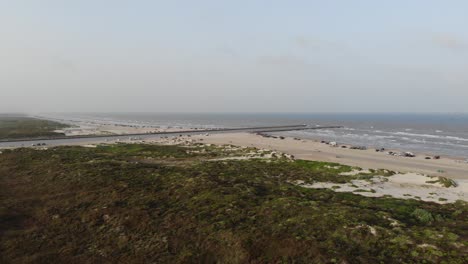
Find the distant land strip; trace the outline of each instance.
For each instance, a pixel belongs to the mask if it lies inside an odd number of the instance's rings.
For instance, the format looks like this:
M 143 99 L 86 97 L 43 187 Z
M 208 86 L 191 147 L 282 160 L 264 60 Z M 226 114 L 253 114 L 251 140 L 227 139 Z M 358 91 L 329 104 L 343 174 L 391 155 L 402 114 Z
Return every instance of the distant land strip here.
M 212 133 L 238 132 L 256 133 L 279 132 L 290 131 L 305 130 L 326 129 L 330 129 L 343 128 L 343 126 L 324 126 L 310 127 L 306 125 L 286 125 L 284 126 L 278 126 L 256 127 L 232 128 L 206 129 L 173 131 L 163 132 L 143 133 L 139 133 L 107 135 L 88 135 L 66 136 L 43 137 L 33 138 L 9 139 L 1 139 L 0 142 L 4 143 L 8 143 L 36 141 L 42 141 L 76 139 L 80 139 L 117 138 L 126 137 L 143 136 L 160 135 L 189 134 Z

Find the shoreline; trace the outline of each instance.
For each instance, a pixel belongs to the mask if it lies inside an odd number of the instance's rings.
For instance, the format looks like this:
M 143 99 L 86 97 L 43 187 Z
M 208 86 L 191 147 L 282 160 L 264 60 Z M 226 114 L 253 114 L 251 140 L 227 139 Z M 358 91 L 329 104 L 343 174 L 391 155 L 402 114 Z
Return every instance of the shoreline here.
M 203 140 L 204 143 L 208 143 L 220 145 L 225 144 L 229 144 L 241 146 L 248 146 L 279 151 L 292 155 L 299 159 L 331 162 L 364 168 L 381 169 L 388 169 L 403 172 L 414 172 L 421 173 L 433 176 L 439 176 L 457 179 L 468 179 L 468 164 L 464 157 L 443 156 L 439 159 L 434 159 L 434 154 L 420 153 L 414 153 L 417 157 L 405 157 L 388 155 L 387 151 L 400 152 L 404 152 L 404 150 L 387 149 L 383 152 L 377 152 L 370 146 L 365 150 L 350 149 L 350 144 L 341 144 L 335 147 L 321 143 L 320 140 L 275 135 L 275 137 L 261 135 L 252 133 L 234 132 L 228 132 L 220 134 L 191 135 L 191 139 Z M 68 129 L 76 130 L 85 137 L 91 133 L 95 133 L 102 136 L 107 135 L 112 135 L 131 136 L 128 132 L 144 133 L 149 133 L 148 129 L 155 130 L 154 127 L 118 125 L 100 124 L 94 123 L 92 128 L 83 123 L 70 120 L 61 120 L 61 122 L 67 124 L 76 126 Z M 170 133 L 181 131 L 182 127 L 169 127 L 163 128 L 161 127 L 157 129 L 159 133 L 169 132 Z M 158 142 L 163 140 L 156 135 L 151 138 L 151 134 L 147 134 L 145 137 L 145 143 Z M 98 143 L 111 143 L 103 139 L 102 142 L 99 140 L 90 140 L 89 144 Z M 180 137 L 173 135 L 181 140 L 189 137 L 185 136 Z M 189 128 L 190 131 L 197 132 L 197 129 Z M 124 142 L 127 140 L 114 140 L 117 142 Z M 431 159 L 424 159 L 427 157 L 431 157 Z M 347 146 L 343 149 L 341 146 Z
M 195 131 L 199 130 L 218 129 L 210 126 L 204 127 L 198 127 L 178 125 L 177 126 L 161 125 L 156 125 L 148 123 L 128 122 L 120 122 L 108 120 L 79 120 L 42 116 L 34 116 L 37 118 L 59 122 L 73 126 L 58 132 L 62 132 L 66 134 L 66 136 L 91 135 L 96 135 L 101 136 L 141 134 L 152 133 L 187 131 Z M 468 152 L 466 155 L 453 153 L 446 153 L 443 151 L 439 152 L 431 150 L 419 150 L 402 146 L 396 146 L 390 147 L 388 146 L 376 145 L 371 142 L 362 143 L 348 142 L 339 145 L 352 146 L 365 146 L 370 149 L 378 149 L 385 147 L 386 151 L 391 151 L 403 153 L 407 151 L 430 157 L 438 156 L 442 156 L 458 160 L 462 162 L 468 162 Z M 278 137 L 282 136 L 287 137 L 298 137 L 302 140 L 313 141 L 320 141 L 325 138 L 319 136 L 315 137 L 303 137 L 299 135 L 293 135 L 279 131 L 274 132 L 266 132 L 265 134 Z M 329 141 L 339 141 L 327 139 Z
M 230 133 L 205 136 L 194 136 L 191 138 L 201 140 L 205 143 L 220 145 L 227 144 L 242 146 L 254 147 L 278 151 L 292 155 L 298 159 L 332 162 L 352 166 L 370 169 L 388 169 L 401 172 L 415 172 L 433 176 L 440 176 L 455 179 L 468 179 L 468 163 L 461 159 L 456 157 L 443 156 L 439 159 L 434 159 L 426 160 L 424 154 L 416 153 L 416 157 L 408 157 L 392 156 L 382 152 L 377 152 L 373 149 L 359 150 L 337 147 L 332 147 L 315 140 L 302 139 L 298 140 L 290 137 L 284 137 L 284 139 L 274 138 L 266 138 L 256 134 L 240 133 Z
M 340 192 L 349 192 L 371 197 L 379 197 L 387 195 L 398 198 L 407 199 L 415 199 L 443 204 L 452 203 L 458 200 L 467 201 L 468 193 L 468 163 L 461 163 L 456 159 L 444 156 L 439 159 L 424 160 L 425 156 L 407 157 L 388 155 L 382 152 L 377 152 L 373 149 L 360 150 L 328 145 L 316 140 L 312 140 L 289 137 L 266 137 L 262 134 L 247 132 L 228 132 L 219 134 L 213 133 L 179 135 L 175 134 L 166 136 L 150 135 L 143 138 L 126 137 L 125 139 L 115 139 L 111 140 L 97 139 L 77 142 L 67 141 L 60 145 L 71 145 L 94 148 L 101 144 L 116 144 L 120 143 L 135 144 L 178 145 L 192 146 L 196 144 L 209 145 L 216 145 L 222 148 L 232 149 L 231 145 L 242 149 L 252 147 L 263 153 L 267 151 L 291 159 L 334 163 L 326 166 L 340 167 L 344 164 L 355 168 L 349 173 L 343 173 L 341 177 L 348 177 L 359 174 L 373 173 L 372 171 L 386 171 L 391 173 L 390 177 L 378 174 L 367 180 L 354 180 L 346 184 L 340 184 L 329 182 L 316 182 L 312 184 L 292 183 L 306 188 L 331 189 Z M 244 160 L 260 157 L 248 156 L 240 156 L 227 159 Z M 47 150 L 49 146 L 39 145 L 33 148 Z M 445 172 L 436 172 L 442 168 Z M 444 182 L 451 183 L 444 187 Z

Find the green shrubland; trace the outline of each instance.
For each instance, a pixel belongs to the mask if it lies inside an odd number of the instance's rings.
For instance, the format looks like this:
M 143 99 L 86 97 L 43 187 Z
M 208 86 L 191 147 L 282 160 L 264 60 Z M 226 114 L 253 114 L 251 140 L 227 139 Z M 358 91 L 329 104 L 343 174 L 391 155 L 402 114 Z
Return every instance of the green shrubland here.
M 51 121 L 32 118 L 27 117 L 5 116 L 0 116 L 0 139 L 11 139 L 28 138 L 49 137 L 63 135 L 65 135 L 61 133 L 57 133 L 53 131 L 61 129 L 69 126 Z
M 364 175 L 342 176 L 337 174 L 355 169 L 343 165 L 309 161 L 293 161 L 285 159 L 215 160 L 227 156 L 241 155 L 250 150 L 239 149 L 230 152 L 217 147 L 194 146 L 190 147 L 119 144 L 94 148 L 61 147 L 44 150 L 22 149 L 4 151 L 0 156 L 0 263 L 271 263 L 467 263 L 468 231 L 467 206 L 465 202 L 442 205 L 422 201 L 397 199 L 389 197 L 373 198 L 321 189 L 307 189 L 291 183 L 298 180 L 309 182 L 319 181 L 340 182 Z

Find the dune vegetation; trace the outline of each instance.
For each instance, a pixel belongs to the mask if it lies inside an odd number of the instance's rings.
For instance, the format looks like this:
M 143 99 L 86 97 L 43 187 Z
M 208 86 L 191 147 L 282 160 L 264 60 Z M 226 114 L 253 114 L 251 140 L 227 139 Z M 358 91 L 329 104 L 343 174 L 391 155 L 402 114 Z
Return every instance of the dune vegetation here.
M 368 174 L 345 177 L 338 174 L 355 168 L 321 162 L 294 160 L 279 154 L 262 152 L 257 158 L 238 160 L 221 158 L 247 155 L 258 150 L 247 148 L 227 148 L 203 145 L 179 146 L 118 144 L 89 147 L 59 147 L 53 148 L 4 150 L 0 157 L 0 263 L 252 263 L 468 263 L 468 206 L 464 201 L 443 205 L 410 199 L 406 200 L 388 197 L 372 198 L 324 189 L 308 189 L 291 183 L 297 181 L 312 182 L 317 181 L 340 182 L 359 177 L 368 177 Z
M 62 136 L 65 134 L 55 132 L 53 131 L 68 127 L 67 125 L 52 121 L 33 118 L 28 117 L 24 117 L 0 115 L 0 140 L 9 139 L 32 138 L 47 137 L 58 136 Z

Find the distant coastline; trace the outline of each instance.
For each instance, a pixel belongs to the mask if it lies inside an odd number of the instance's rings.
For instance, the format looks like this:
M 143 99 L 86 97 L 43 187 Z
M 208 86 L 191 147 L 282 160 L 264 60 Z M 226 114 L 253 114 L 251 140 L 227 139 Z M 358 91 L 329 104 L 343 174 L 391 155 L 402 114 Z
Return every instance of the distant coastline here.
M 86 133 L 108 133 L 111 129 L 117 133 L 129 133 L 137 131 L 159 131 L 176 130 L 222 128 L 285 125 L 300 124 L 328 126 L 326 125 L 344 125 L 345 129 L 333 130 L 283 132 L 279 135 L 305 139 L 334 141 L 342 144 L 401 150 L 428 154 L 468 158 L 468 114 L 397 114 L 393 113 L 383 114 L 345 114 L 333 113 L 321 114 L 291 113 L 259 114 L 202 114 L 190 113 L 186 114 L 170 113 L 163 114 L 153 113 L 126 113 L 114 114 L 92 113 L 58 114 L 41 115 L 41 117 L 69 124 L 75 124 L 78 128 L 74 134 L 79 134 L 81 129 Z M 68 130 L 72 135 L 74 130 Z
M 336 141 L 337 148 L 329 145 L 320 143 L 321 140 L 306 138 L 292 135 L 308 132 L 277 132 L 272 134 L 276 137 L 266 138 L 258 135 L 245 133 L 226 133 L 221 135 L 199 136 L 195 133 L 192 138 L 204 139 L 207 143 L 222 144 L 232 144 L 242 146 L 251 146 L 282 151 L 302 159 L 342 163 L 347 165 L 378 169 L 385 168 L 400 171 L 426 173 L 424 174 L 464 179 L 468 177 L 468 163 L 465 157 L 451 155 L 440 155 L 440 153 L 420 152 L 413 152 L 417 157 L 398 157 L 399 153 L 410 151 L 404 148 L 387 148 L 383 151 L 376 152 L 375 148 L 381 149 L 381 146 L 372 146 L 370 141 L 366 146 L 368 150 L 354 150 L 349 148 L 363 145 L 357 144 L 348 144 Z M 192 127 L 188 130 L 182 126 L 158 126 L 141 123 L 128 123 L 120 124 L 116 121 L 82 120 L 52 119 L 55 122 L 62 122 L 68 126 L 56 132 L 74 136 L 81 140 L 59 142 L 58 145 L 78 145 L 119 142 L 158 142 L 162 139 L 157 135 L 148 135 L 144 133 L 155 132 L 166 133 L 171 138 L 179 138 L 179 131 L 192 131 L 204 134 L 206 130 L 198 130 Z M 118 138 L 107 137 L 112 135 L 122 135 Z M 398 155 L 388 155 L 388 152 L 394 152 Z M 143 137 L 133 135 L 140 132 Z M 98 135 L 103 138 L 94 138 L 94 135 Z M 188 136 L 184 136 L 180 139 L 187 139 Z M 436 155 L 442 158 L 435 159 Z M 7 146 L 4 142 L 0 145 Z M 31 146 L 28 142 L 25 146 Z

